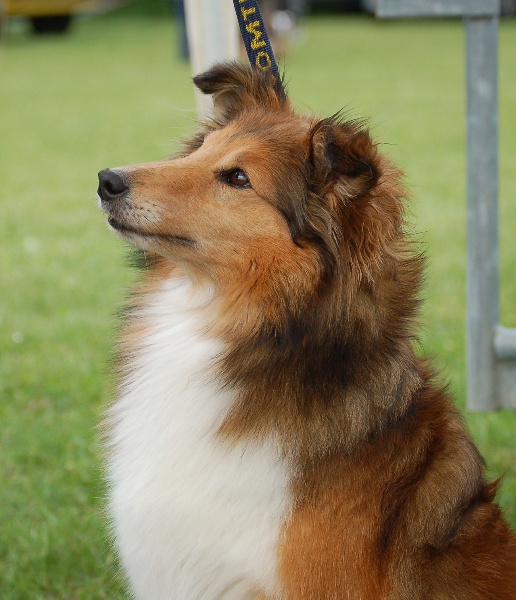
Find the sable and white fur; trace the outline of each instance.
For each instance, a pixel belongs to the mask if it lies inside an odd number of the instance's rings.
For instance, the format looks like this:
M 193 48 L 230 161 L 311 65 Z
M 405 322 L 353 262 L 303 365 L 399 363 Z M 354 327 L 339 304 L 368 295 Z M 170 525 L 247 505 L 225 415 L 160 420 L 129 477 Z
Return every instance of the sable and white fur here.
M 195 78 L 199 90 L 213 95 L 215 114 L 175 159 L 100 172 L 99 196 L 112 228 L 144 252 L 142 277 L 132 296 L 120 337 L 118 395 L 106 418 L 109 504 L 115 542 L 135 596 L 142 600 L 516 600 L 516 541 L 494 500 L 497 485 L 485 482 L 482 461 L 446 391 L 437 383 L 427 362 L 416 357 L 412 347 L 423 259 L 413 252 L 404 229 L 404 193 L 400 173 L 380 152 L 361 122 L 306 117 L 293 112 L 280 81 L 238 64 L 223 64 Z
M 230 448 L 217 438 L 216 432 L 234 399 L 233 391 L 220 389 L 213 363 L 221 351 L 221 344 L 205 334 L 209 316 L 209 293 L 198 298 L 189 279 L 171 277 L 164 282 L 149 299 L 149 303 L 134 315 L 146 323 L 145 346 L 132 362 L 130 378 L 110 415 L 118 422 L 110 441 L 115 449 L 109 472 L 113 488 L 111 508 L 122 560 L 129 572 L 136 595 L 141 598 L 228 599 L 255 598 L 258 585 L 270 594 L 277 590 L 275 553 L 281 524 L 289 507 L 289 470 L 272 438 L 263 442 L 242 442 Z

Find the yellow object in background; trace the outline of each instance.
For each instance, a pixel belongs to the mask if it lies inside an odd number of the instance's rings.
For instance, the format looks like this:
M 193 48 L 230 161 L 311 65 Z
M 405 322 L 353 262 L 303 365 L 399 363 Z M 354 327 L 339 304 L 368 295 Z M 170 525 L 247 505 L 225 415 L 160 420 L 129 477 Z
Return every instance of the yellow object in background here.
M 68 29 L 74 15 L 78 13 L 94 12 L 111 9 L 121 5 L 126 0 L 3 0 L 3 13 L 8 16 L 25 16 L 29 18 L 34 32 L 39 34 L 48 33 L 63 33 Z

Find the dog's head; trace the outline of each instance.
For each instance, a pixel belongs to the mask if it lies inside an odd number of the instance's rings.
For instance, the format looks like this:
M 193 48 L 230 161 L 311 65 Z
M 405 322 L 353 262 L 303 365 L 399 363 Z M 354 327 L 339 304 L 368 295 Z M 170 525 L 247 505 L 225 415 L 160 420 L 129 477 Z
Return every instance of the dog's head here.
M 197 278 L 208 278 L 215 286 L 254 290 L 257 297 L 288 296 L 310 296 L 313 290 L 338 276 L 348 286 L 372 280 L 385 257 L 392 253 L 402 222 L 401 189 L 397 181 L 397 173 L 381 157 L 367 130 L 358 121 L 344 121 L 336 116 L 322 120 L 295 114 L 281 84 L 270 75 L 235 63 L 217 66 L 193 79 L 199 90 L 214 97 L 214 116 L 186 146 L 182 154 L 170 160 L 102 171 L 99 175 L 99 196 L 112 228 L 132 244 L 165 257 Z

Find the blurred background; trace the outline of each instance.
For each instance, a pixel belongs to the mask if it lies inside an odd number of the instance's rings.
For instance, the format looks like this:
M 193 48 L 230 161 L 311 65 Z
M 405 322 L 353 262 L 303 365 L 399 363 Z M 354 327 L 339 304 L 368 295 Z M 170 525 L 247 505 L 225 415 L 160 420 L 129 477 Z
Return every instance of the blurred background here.
M 117 328 L 117 314 L 137 273 L 127 265 L 125 245 L 109 233 L 96 203 L 97 172 L 106 167 L 161 159 L 174 153 L 179 141 L 194 131 L 197 115 L 180 1 L 86 1 L 0 0 L 0 493 L 0 598 L 9 600 L 126 598 L 104 517 L 99 420 L 112 394 L 112 350 Z M 352 117 L 366 117 L 383 150 L 404 169 L 413 199 L 410 214 L 411 227 L 429 259 L 418 351 L 433 356 L 463 410 L 465 406 L 465 111 L 464 34 L 461 20 L 378 21 L 373 15 L 374 0 L 276 1 L 262 4 L 293 103 L 299 110 L 329 115 L 342 109 Z M 516 327 L 516 119 L 516 36 L 515 1 L 504 0 L 500 31 L 500 184 L 501 314 L 504 325 Z M 516 413 L 507 411 L 464 414 L 488 465 L 490 477 L 504 476 L 499 501 L 516 527 Z

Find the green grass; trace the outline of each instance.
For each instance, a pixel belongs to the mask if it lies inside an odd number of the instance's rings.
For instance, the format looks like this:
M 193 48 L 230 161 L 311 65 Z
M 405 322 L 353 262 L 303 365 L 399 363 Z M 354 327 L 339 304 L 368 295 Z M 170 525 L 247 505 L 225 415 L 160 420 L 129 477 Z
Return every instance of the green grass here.
M 133 274 L 125 267 L 123 245 L 108 233 L 95 202 L 96 172 L 107 166 L 159 159 L 174 151 L 174 140 L 192 129 L 194 100 L 189 67 L 176 59 L 176 29 L 168 19 L 127 13 L 79 21 L 70 36 L 35 39 L 15 23 L 0 53 L 0 354 L 0 598 L 12 600 L 124 598 L 124 591 L 107 538 L 102 499 L 104 495 L 96 424 L 110 395 L 109 360 L 114 334 L 115 314 Z M 369 116 L 374 133 L 386 143 L 384 147 L 406 171 L 414 198 L 412 222 L 430 256 L 422 334 L 422 350 L 433 354 L 451 382 L 460 406 L 464 406 L 464 313 L 465 217 L 463 36 L 461 22 L 376 22 L 368 18 L 315 17 L 304 24 L 305 40 L 292 48 L 285 62 L 291 96 L 297 106 L 328 114 L 345 107 L 355 116 Z M 516 204 L 510 201 L 516 189 L 516 123 L 513 117 L 516 95 L 516 21 L 506 21 L 501 26 L 501 202 L 502 312 L 505 325 L 516 326 L 516 255 L 512 238 L 516 223 Z M 500 499 L 512 522 L 516 525 L 516 414 L 505 411 L 491 414 L 467 414 L 468 422 L 494 477 L 506 473 Z

